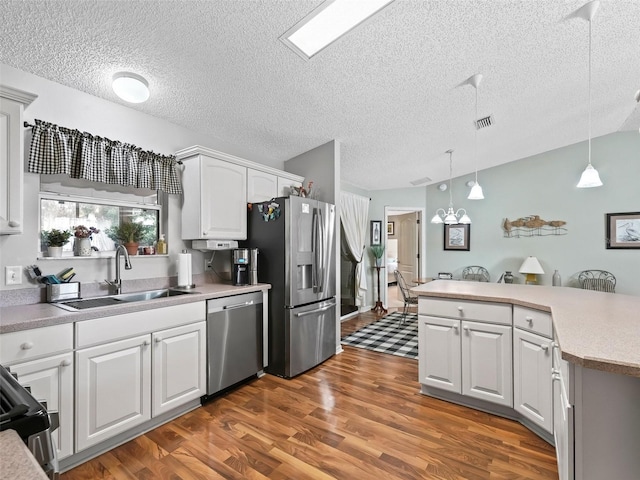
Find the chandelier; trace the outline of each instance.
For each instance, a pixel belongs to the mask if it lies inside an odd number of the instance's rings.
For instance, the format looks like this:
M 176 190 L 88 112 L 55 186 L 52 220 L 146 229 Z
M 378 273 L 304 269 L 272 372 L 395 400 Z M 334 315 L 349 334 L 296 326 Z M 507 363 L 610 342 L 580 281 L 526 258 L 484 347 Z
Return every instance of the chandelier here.
M 438 209 L 431 220 L 431 223 L 438 224 L 455 224 L 459 223 L 464 224 L 471 224 L 471 219 L 467 214 L 465 209 L 461 208 L 454 212 L 452 197 L 452 156 L 453 150 L 451 149 L 445 152 L 449 154 L 450 171 L 449 184 L 449 193 L 450 199 L 449 206 L 447 211 L 441 208 Z

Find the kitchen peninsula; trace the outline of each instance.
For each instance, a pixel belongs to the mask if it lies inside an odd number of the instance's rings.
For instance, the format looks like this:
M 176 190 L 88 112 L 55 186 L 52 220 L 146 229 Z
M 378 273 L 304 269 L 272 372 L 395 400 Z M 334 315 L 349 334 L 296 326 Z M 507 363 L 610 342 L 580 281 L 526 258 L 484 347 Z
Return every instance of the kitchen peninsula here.
M 551 425 L 545 430 L 555 438 L 560 478 L 591 480 L 606 478 L 633 479 L 640 470 L 640 458 L 637 454 L 640 440 L 640 297 L 569 288 L 456 281 L 435 281 L 412 289 L 419 297 L 419 345 L 420 379 L 422 393 L 516 419 L 548 440 L 543 431 L 519 413 L 518 393 L 536 399 L 540 380 L 527 375 L 518 380 L 517 362 L 523 358 L 533 359 L 533 371 L 539 370 L 543 376 L 542 386 L 549 394 Z M 544 340 L 537 345 L 537 358 L 521 350 L 516 342 L 520 331 Z M 543 337 L 533 326 L 544 325 L 545 318 L 549 319 L 547 335 Z M 545 361 L 554 366 L 543 372 Z M 478 364 L 484 362 L 490 366 L 486 369 Z M 442 350 L 437 345 L 448 342 Z M 465 391 L 464 381 L 471 386 Z M 451 352 L 450 359 L 441 358 Z

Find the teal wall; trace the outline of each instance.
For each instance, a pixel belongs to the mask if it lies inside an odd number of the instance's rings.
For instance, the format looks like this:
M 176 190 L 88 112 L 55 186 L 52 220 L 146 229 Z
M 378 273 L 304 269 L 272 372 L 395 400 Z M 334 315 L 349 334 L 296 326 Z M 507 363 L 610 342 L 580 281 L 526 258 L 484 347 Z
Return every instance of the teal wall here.
M 470 188 L 464 184 L 474 176 L 468 175 L 453 179 L 453 208 L 465 208 L 472 220 L 470 251 L 443 251 L 443 226 L 428 223 L 436 208 L 448 208 L 449 192 L 438 191 L 437 184 L 424 187 L 363 192 L 343 183 L 343 189 L 372 197 L 369 218 L 384 220 L 384 207 L 425 207 L 427 212 L 426 237 L 426 276 L 434 276 L 441 271 L 451 272 L 459 278 L 462 268 L 468 265 L 484 265 L 490 272 L 493 282 L 506 270 L 514 271 L 516 282 L 523 283 L 523 276 L 517 273 L 524 258 L 533 254 L 541 263 L 546 274 L 539 276 L 539 284 L 550 285 L 554 269 L 560 270 L 563 286 L 575 286 L 575 277 L 579 271 L 592 268 L 611 271 L 618 279 L 617 292 L 640 296 L 640 249 L 622 250 L 605 249 L 605 213 L 640 212 L 640 135 L 636 132 L 620 132 L 592 139 L 592 162 L 599 172 L 605 186 L 592 189 L 577 189 L 576 184 L 587 162 L 587 141 L 478 172 L 479 182 L 484 190 L 485 200 L 473 201 L 465 199 Z M 504 238 L 502 226 L 503 218 L 513 219 L 536 214 L 546 220 L 565 220 L 568 233 L 562 236 L 541 236 L 522 238 Z

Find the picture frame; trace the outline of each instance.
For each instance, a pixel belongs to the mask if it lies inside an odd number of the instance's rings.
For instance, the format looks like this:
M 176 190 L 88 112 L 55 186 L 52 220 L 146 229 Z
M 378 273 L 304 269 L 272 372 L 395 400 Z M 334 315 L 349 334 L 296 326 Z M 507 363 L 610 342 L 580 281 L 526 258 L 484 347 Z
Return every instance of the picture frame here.
M 470 251 L 470 224 L 444 224 L 444 251 Z
M 607 249 L 640 249 L 640 212 L 625 212 L 623 213 L 611 213 L 605 214 L 605 236 Z
M 381 245 L 382 239 L 381 233 L 381 229 L 382 221 L 378 220 L 379 221 L 370 221 L 370 245 L 374 246 L 375 245 Z
M 387 222 L 387 235 L 394 235 L 394 223 L 392 220 L 391 222 Z

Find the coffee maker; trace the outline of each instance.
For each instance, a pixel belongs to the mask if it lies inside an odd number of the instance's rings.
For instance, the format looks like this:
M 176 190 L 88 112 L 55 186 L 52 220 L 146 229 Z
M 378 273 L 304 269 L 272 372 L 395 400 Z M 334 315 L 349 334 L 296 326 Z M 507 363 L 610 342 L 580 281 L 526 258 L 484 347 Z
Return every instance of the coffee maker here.
M 242 286 L 249 285 L 250 277 L 250 249 L 244 248 L 232 249 L 232 273 L 233 285 L 238 286 Z

